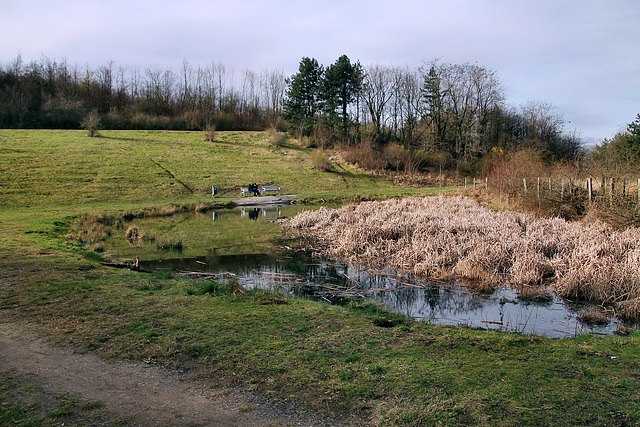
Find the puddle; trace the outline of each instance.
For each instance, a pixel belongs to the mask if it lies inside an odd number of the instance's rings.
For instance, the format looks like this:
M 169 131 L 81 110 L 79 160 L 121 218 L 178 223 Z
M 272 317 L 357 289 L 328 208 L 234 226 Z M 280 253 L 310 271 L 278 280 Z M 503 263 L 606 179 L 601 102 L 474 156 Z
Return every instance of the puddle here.
M 488 295 L 474 293 L 456 283 L 428 283 L 387 273 L 373 274 L 337 263 L 309 258 L 308 254 L 288 250 L 274 243 L 281 237 L 279 225 L 273 220 L 285 216 L 292 216 L 305 209 L 314 207 L 290 205 L 286 206 L 247 207 L 211 212 L 207 214 L 184 214 L 171 217 L 139 219 L 130 224 L 140 228 L 143 238 L 136 244 L 131 244 L 124 236 L 124 231 L 107 242 L 107 250 L 126 259 L 140 258 L 140 266 L 150 270 L 162 269 L 212 274 L 231 273 L 247 288 L 257 287 L 280 290 L 289 295 L 334 301 L 339 298 L 361 298 L 379 301 L 390 310 L 433 324 L 460 325 L 483 329 L 500 330 L 553 337 L 568 337 L 583 333 L 610 335 L 624 323 L 614 318 L 607 325 L 588 325 L 578 320 L 578 314 L 587 307 L 567 304 L 558 297 L 542 304 L 520 301 L 515 291 L 503 287 Z M 181 251 L 158 249 L 160 240 L 180 241 Z

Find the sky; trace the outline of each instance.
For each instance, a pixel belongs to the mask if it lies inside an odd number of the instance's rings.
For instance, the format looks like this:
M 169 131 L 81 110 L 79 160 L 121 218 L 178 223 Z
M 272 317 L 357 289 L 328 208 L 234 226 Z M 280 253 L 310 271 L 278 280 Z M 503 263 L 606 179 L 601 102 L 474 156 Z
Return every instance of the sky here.
M 37 61 L 43 57 L 96 68 L 112 61 L 115 67 L 140 68 L 158 66 L 179 72 L 185 58 L 192 65 L 222 64 L 238 73 L 246 69 L 256 71 L 281 69 L 289 76 L 295 73 L 302 57 L 312 57 L 324 65 L 331 65 L 343 54 L 365 66 L 376 64 L 417 68 L 436 58 L 445 63 L 473 63 L 496 72 L 505 89 L 506 103 L 515 107 L 531 101 L 551 103 L 564 119 L 566 132 L 576 132 L 583 138 L 611 138 L 635 119 L 640 110 L 640 0 L 285 0 L 0 0 L 0 63 L 8 64 L 20 54 L 24 62 Z

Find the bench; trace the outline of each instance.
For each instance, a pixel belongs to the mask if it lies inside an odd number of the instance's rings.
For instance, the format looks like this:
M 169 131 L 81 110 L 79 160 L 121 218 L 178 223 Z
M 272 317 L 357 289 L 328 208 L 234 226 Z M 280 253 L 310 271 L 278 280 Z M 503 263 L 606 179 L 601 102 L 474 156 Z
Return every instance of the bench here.
M 268 193 L 278 193 L 281 191 L 281 187 L 280 187 L 276 185 L 262 185 L 264 186 L 259 186 L 259 190 L 261 194 Z M 253 195 L 255 193 L 252 191 L 250 191 L 248 186 L 245 186 L 240 188 L 241 195 L 245 197 L 245 194 Z
M 268 193 L 278 193 L 282 190 L 281 189 L 279 186 L 275 185 L 264 185 L 259 187 L 260 189 L 261 194 Z

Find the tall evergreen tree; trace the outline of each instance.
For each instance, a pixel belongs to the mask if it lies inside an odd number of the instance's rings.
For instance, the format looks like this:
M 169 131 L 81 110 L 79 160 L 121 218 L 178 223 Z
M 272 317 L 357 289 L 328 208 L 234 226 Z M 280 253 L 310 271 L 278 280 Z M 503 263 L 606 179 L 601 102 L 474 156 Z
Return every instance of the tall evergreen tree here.
M 440 149 L 444 148 L 447 138 L 448 124 L 443 106 L 443 94 L 441 90 L 441 77 L 437 72 L 433 64 L 429 71 L 424 77 L 424 85 L 422 89 L 423 100 L 425 105 L 425 110 L 426 116 L 432 128 L 434 145 Z
M 629 144 L 630 144 L 634 147 L 640 148 L 640 114 L 638 114 L 634 122 L 630 123 L 627 127 L 628 137 Z
M 324 73 L 323 68 L 316 59 L 305 57 L 301 61 L 299 67 L 299 71 L 286 81 L 289 87 L 286 93 L 286 97 L 284 102 L 283 117 L 289 124 L 292 129 L 302 135 L 311 135 L 319 113 L 320 112 L 321 98 L 320 94 L 322 81 Z
M 620 135 L 612 141 L 614 149 L 616 150 L 619 161 L 626 165 L 634 165 L 636 168 L 640 161 L 640 114 L 638 114 L 634 122 L 627 125 L 627 132 Z
M 323 91 L 323 98 L 325 102 L 325 110 L 330 119 L 337 119 L 341 124 L 343 132 L 346 136 L 350 121 L 348 111 L 348 107 L 356 100 L 362 88 L 362 84 L 364 77 L 364 72 L 359 62 L 352 64 L 350 60 L 346 55 L 342 55 L 335 63 L 327 68 L 325 75 Z

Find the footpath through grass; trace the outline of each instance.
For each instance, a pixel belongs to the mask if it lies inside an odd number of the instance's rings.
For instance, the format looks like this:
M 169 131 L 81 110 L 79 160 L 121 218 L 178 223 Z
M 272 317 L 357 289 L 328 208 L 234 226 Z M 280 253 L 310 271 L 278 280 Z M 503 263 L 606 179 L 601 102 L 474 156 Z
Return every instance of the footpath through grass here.
M 69 219 L 82 213 L 135 211 L 156 205 L 210 203 L 210 184 L 224 189 L 220 204 L 235 197 L 237 187 L 252 181 L 279 184 L 288 192 L 319 198 L 416 194 L 416 189 L 398 187 L 357 172 L 341 174 L 312 171 L 308 150 L 293 145 L 272 148 L 262 133 L 219 133 L 220 142 L 204 143 L 199 133 L 159 132 L 105 132 L 105 138 L 89 139 L 81 132 L 0 130 L 1 209 L 0 219 L 0 322 L 25 321 L 59 342 L 101 355 L 192 368 L 209 381 L 237 384 L 320 410 L 344 415 L 349 423 L 377 425 L 451 425 L 468 424 L 501 425 L 632 425 L 640 423 L 640 341 L 637 336 L 596 338 L 587 336 L 561 340 L 415 323 L 366 303 L 338 306 L 288 298 L 272 292 L 244 290 L 235 285 L 180 279 L 169 273 L 144 274 L 102 267 L 95 254 L 82 247 L 78 241 L 67 238 Z M 0 420 L 39 419 L 26 408 L 0 404 Z M 0 403 L 10 402 L 13 395 L 0 387 Z M 1 384 L 16 381 L 0 372 Z

